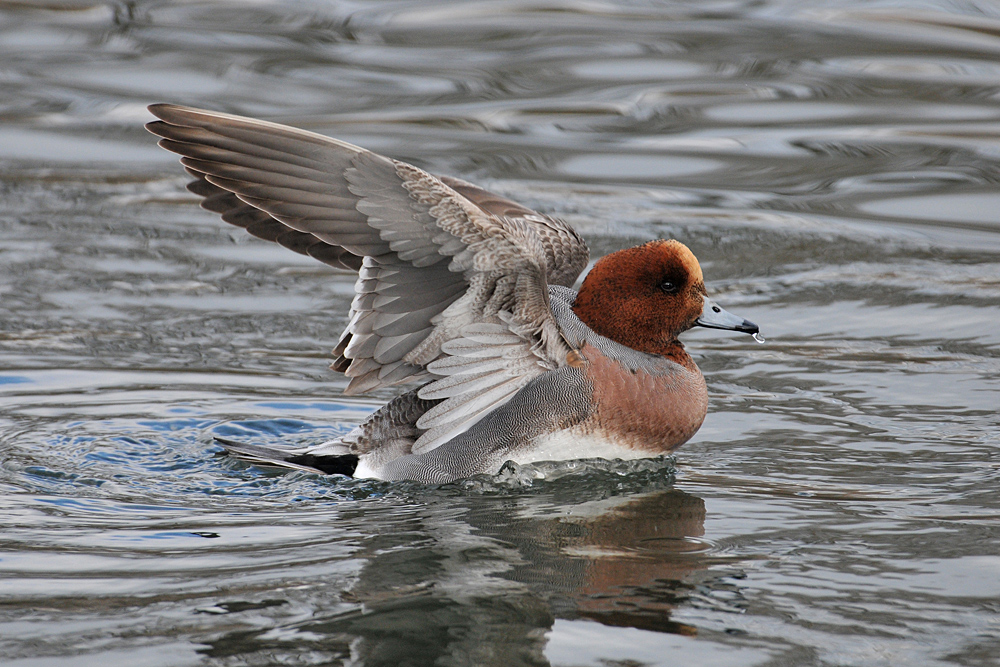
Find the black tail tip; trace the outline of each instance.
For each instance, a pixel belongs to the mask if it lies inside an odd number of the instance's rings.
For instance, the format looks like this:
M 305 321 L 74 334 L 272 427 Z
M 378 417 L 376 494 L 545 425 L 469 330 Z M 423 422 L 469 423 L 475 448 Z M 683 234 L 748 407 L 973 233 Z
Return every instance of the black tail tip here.
M 359 460 L 358 456 L 352 454 L 342 455 L 329 455 L 293 454 L 274 449 L 245 444 L 214 435 L 213 440 L 225 448 L 229 454 L 238 457 L 247 457 L 252 462 L 273 462 L 276 466 L 282 463 L 293 464 L 287 467 L 300 466 L 310 468 L 327 475 L 342 475 L 351 477 L 357 468 Z

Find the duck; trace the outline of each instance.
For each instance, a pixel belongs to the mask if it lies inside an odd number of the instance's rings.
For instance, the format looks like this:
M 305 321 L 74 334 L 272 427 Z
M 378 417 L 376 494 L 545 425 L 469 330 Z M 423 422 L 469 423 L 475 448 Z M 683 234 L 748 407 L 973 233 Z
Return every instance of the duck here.
M 153 104 L 148 109 L 157 119 L 145 125 L 163 148 L 178 155 L 191 180 L 186 188 L 201 198 L 201 206 L 252 235 L 358 275 L 347 324 L 333 353 L 332 369 L 350 378 L 344 393 L 350 396 L 397 385 L 411 385 L 344 436 L 309 447 L 262 446 L 215 438 L 231 454 L 258 464 L 380 480 L 448 483 L 477 475 L 494 475 L 509 461 L 520 464 L 590 458 L 621 459 L 655 458 L 672 452 L 696 434 L 708 412 L 706 380 L 678 336 L 696 326 L 758 335 L 759 326 L 722 308 L 708 297 L 700 264 L 689 248 L 675 239 L 656 239 L 597 259 L 577 290 L 572 289 L 591 257 L 585 241 L 570 225 L 460 179 L 433 175 L 415 166 L 327 136 L 271 122 L 172 104 Z

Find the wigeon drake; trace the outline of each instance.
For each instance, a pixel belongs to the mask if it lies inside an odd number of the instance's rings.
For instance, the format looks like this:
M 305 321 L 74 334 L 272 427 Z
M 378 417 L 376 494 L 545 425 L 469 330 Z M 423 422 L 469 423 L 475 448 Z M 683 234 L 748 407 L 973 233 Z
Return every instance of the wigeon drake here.
M 345 393 L 355 394 L 402 383 L 418 382 L 421 386 L 398 396 L 341 439 L 294 451 L 221 441 L 232 453 L 258 462 L 379 479 L 446 482 L 482 473 L 496 473 L 508 459 L 517 463 L 594 457 L 632 459 L 668 454 L 693 436 L 707 415 L 707 389 L 702 374 L 677 337 L 694 325 L 757 334 L 758 326 L 723 310 L 707 297 L 699 262 L 688 248 L 676 240 L 656 240 L 600 258 L 577 291 L 570 289 L 589 260 L 585 242 L 570 226 L 458 179 L 434 176 L 418 168 L 318 134 L 249 118 L 159 103 L 148 108 L 159 119 L 146 126 L 195 178 L 187 188 L 203 198 L 202 206 L 252 234 L 358 274 L 349 322 L 336 348 L 333 368 L 352 378 Z

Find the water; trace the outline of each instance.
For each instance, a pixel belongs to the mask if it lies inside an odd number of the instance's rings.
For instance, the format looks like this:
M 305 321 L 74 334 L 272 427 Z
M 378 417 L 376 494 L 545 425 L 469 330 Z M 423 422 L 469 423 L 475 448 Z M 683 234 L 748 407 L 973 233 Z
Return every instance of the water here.
M 120 2 L 0 3 L 0 650 L 4 665 L 672 665 L 997 665 L 1000 649 L 1000 8 L 972 1 L 672 2 Z M 347 312 L 353 279 L 247 236 L 195 207 L 178 164 L 143 131 L 146 103 L 184 103 L 273 119 L 325 133 L 484 185 L 569 221 L 585 234 L 595 256 L 654 237 L 678 237 L 700 257 L 713 299 L 763 327 L 767 344 L 724 332 L 694 331 L 685 337 L 710 386 L 710 414 L 701 432 L 670 461 L 505 469 L 499 477 L 434 488 L 260 470 L 222 456 L 212 435 L 309 444 L 344 433 L 390 395 L 343 398 L 344 379 L 325 368 Z

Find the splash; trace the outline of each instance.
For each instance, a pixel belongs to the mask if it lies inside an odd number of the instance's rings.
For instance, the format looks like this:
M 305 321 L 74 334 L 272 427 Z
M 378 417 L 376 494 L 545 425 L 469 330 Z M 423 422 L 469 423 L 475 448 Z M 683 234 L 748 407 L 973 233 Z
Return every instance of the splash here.
M 462 495 L 488 495 L 514 493 L 523 493 L 529 489 L 542 493 L 554 492 L 580 494 L 590 499 L 602 494 L 609 493 L 613 495 L 642 492 L 670 487 L 674 481 L 676 469 L 673 456 L 662 456 L 657 458 L 628 460 L 584 459 L 568 461 L 555 461 L 518 464 L 508 460 L 496 475 L 481 475 L 438 486 L 439 488 L 455 491 Z M 394 485 L 407 484 L 395 481 Z
M 764 344 L 765 343 L 765 339 L 759 332 L 755 332 L 757 333 L 752 334 L 753 339 L 758 343 L 760 344 Z

